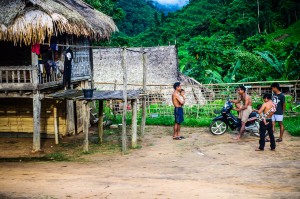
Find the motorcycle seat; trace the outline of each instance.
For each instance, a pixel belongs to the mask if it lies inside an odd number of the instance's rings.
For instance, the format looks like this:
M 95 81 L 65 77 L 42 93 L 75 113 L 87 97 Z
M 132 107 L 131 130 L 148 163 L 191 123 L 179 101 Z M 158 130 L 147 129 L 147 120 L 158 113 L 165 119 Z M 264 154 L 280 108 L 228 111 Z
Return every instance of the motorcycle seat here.
M 256 112 L 252 112 L 249 116 L 248 121 L 256 120 L 257 118 L 257 113 Z

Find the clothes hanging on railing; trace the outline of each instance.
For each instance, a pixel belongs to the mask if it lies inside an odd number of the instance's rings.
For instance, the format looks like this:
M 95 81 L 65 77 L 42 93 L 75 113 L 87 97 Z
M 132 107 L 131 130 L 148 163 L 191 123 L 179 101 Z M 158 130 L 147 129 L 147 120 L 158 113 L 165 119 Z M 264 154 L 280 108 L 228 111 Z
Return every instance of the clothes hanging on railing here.
M 66 88 L 70 89 L 71 81 L 71 73 L 72 67 L 73 53 L 71 49 L 69 48 L 68 48 L 65 53 L 64 68 L 63 79 L 63 83 L 64 87 L 68 87 Z
M 32 46 L 32 52 L 38 54 L 36 55 L 40 55 L 40 44 L 35 44 L 33 45 Z

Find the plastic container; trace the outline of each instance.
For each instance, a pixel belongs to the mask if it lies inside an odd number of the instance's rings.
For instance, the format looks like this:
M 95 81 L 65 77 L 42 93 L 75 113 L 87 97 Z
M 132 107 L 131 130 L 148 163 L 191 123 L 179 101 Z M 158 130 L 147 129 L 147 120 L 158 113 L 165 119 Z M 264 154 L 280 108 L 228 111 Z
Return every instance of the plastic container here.
M 93 98 L 93 91 L 97 89 L 82 89 L 84 97 L 85 98 Z

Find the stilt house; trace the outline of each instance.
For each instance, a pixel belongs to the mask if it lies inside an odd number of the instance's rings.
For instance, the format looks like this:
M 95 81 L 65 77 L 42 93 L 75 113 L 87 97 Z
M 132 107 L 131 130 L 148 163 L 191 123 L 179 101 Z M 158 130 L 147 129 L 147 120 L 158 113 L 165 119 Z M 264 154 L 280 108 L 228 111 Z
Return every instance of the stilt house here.
M 113 32 L 118 30 L 111 18 L 96 10 L 80 0 L 0 0 L 0 7 L 0 120 L 0 133 L 33 134 L 33 151 L 39 151 L 41 147 L 40 140 L 41 136 L 52 136 L 56 130 L 61 135 L 73 134 L 82 130 L 82 116 L 81 112 L 82 102 L 77 102 L 70 100 L 55 100 L 49 97 L 49 94 L 65 89 L 64 83 L 66 71 L 64 71 L 67 59 L 71 67 L 69 86 L 74 89 L 88 88 L 92 78 L 92 52 L 90 46 L 92 40 L 108 39 Z

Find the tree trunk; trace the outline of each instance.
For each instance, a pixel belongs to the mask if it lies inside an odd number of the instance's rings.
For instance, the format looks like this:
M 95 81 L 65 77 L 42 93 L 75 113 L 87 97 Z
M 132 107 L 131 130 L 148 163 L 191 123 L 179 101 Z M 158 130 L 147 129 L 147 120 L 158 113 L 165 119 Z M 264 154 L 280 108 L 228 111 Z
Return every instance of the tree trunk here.
M 258 11 L 257 16 L 257 23 L 258 31 L 259 35 L 261 32 L 259 23 L 261 22 L 259 20 L 260 12 L 259 8 L 260 10 L 259 5 L 259 0 L 257 0 L 257 13 Z

